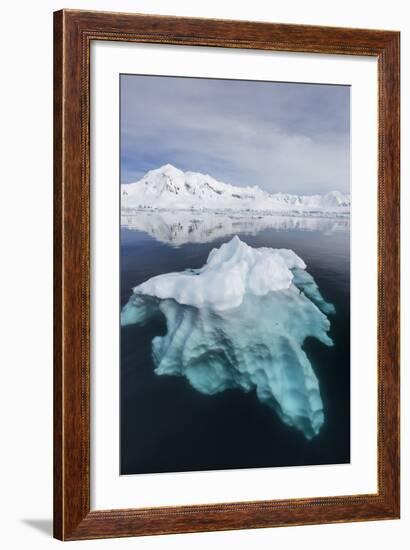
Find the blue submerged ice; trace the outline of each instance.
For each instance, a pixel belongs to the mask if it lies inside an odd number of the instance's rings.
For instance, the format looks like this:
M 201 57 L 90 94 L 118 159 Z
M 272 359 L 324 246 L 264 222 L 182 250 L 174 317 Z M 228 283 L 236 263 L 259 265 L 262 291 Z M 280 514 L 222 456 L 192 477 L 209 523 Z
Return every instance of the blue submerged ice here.
M 301 431 L 308 440 L 318 434 L 324 422 L 323 406 L 318 380 L 303 346 L 307 337 L 314 337 L 327 346 L 334 345 L 328 334 L 330 324 L 327 315 L 334 313 L 334 307 L 325 301 L 302 259 L 291 250 L 250 247 L 236 237 L 212 251 L 201 269 L 161 275 L 152 278 L 136 287 L 121 314 L 121 325 L 138 324 L 143 325 L 156 317 L 165 319 L 167 330 L 166 335 L 155 337 L 152 342 L 152 354 L 156 374 L 184 376 L 195 389 L 204 394 L 213 395 L 229 389 L 239 389 L 246 392 L 254 390 L 260 402 L 266 405 L 279 416 L 284 423 Z

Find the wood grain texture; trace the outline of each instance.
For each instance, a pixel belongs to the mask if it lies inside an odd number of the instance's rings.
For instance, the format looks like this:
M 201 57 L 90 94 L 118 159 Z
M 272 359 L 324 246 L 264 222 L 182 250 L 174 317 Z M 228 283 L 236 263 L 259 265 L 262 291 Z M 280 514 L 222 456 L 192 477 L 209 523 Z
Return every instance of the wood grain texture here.
M 398 518 L 400 505 L 399 444 L 399 166 L 399 36 L 398 32 L 232 21 L 64 10 L 54 13 L 54 536 L 65 540 L 264 527 Z M 379 94 L 378 249 L 379 274 L 378 289 L 378 494 L 302 499 L 126 510 L 90 511 L 89 469 L 90 465 L 90 387 L 90 352 L 89 329 L 90 318 L 89 273 L 90 260 L 89 95 L 90 45 L 92 40 L 101 40 L 171 44 L 375 56 L 378 61 Z
M 54 94 L 54 177 L 54 207 L 53 218 L 54 256 L 53 260 L 54 264 L 53 306 L 54 314 L 53 337 L 54 369 L 53 385 L 54 399 L 54 410 L 53 427 L 54 439 L 53 443 L 54 453 L 53 459 L 54 477 L 53 505 L 54 527 L 54 535 L 59 538 L 63 538 L 63 506 L 62 502 L 63 492 L 62 479 L 63 475 L 62 460 L 63 448 L 62 425 L 62 412 L 63 408 L 62 395 L 62 374 L 63 370 L 62 349 L 62 242 L 63 227 L 62 222 L 62 185 L 63 179 L 62 170 L 63 166 L 62 145 L 62 106 L 63 102 L 62 91 L 62 16 L 61 12 L 54 17 L 54 61 L 53 72 Z

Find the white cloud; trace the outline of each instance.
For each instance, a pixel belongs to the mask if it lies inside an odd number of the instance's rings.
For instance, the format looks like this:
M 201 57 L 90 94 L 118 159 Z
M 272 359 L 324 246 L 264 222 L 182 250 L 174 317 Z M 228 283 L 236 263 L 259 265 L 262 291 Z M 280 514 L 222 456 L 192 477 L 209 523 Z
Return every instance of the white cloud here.
M 168 161 L 181 168 L 210 173 L 213 177 L 238 185 L 258 185 L 266 190 L 305 193 L 325 192 L 335 189 L 347 192 L 349 185 L 349 92 L 347 87 L 223 81 L 161 77 L 140 77 L 126 76 L 122 82 L 122 129 L 123 177 L 124 181 Z

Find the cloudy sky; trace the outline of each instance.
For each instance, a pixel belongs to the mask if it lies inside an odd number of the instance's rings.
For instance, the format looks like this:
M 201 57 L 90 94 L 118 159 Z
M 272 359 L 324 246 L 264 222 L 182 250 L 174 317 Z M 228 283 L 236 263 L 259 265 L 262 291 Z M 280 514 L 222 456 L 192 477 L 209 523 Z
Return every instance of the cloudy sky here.
M 332 190 L 349 191 L 350 88 L 346 86 L 318 85 L 169 77 L 121 75 L 121 183 L 128 183 L 139 180 L 148 170 L 170 163 L 181 169 L 206 173 L 219 180 L 236 185 L 256 185 L 270 192 L 279 191 L 302 194 L 325 193 Z

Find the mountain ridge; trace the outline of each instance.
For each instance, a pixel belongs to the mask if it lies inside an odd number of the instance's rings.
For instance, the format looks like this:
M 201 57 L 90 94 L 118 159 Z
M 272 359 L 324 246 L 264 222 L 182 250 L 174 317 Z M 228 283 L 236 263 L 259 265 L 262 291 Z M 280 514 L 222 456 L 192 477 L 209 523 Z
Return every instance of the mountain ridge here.
M 133 183 L 121 185 L 121 207 L 139 209 L 150 208 L 154 209 L 229 210 L 241 210 L 283 212 L 343 212 L 348 213 L 350 209 L 350 196 L 337 191 L 332 191 L 324 195 L 297 195 L 280 192 L 276 193 L 269 193 L 256 186 L 241 187 L 221 182 L 209 175 L 190 171 L 184 172 L 169 163 L 156 169 L 150 170 L 139 180 Z

